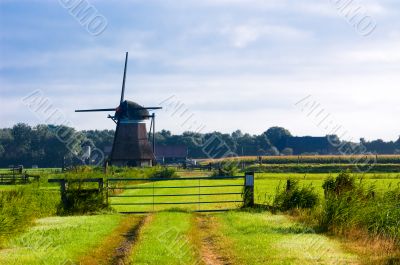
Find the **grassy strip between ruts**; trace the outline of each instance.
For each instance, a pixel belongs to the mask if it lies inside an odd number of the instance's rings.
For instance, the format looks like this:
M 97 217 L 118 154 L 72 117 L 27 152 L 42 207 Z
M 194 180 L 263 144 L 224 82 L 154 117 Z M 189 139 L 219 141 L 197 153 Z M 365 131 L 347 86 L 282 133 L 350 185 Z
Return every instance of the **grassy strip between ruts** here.
M 122 216 L 118 215 L 99 215 L 95 216 L 54 217 L 40 219 L 36 222 L 36 226 L 32 227 L 26 232 L 9 241 L 5 249 L 0 250 L 0 264 L 18 264 L 31 265 L 42 264 L 51 265 L 68 264 L 76 261 L 80 257 L 84 255 L 91 249 L 96 247 L 102 239 L 111 233 L 120 223 Z
M 196 249 L 192 244 L 188 235 L 191 228 L 191 214 L 183 212 L 161 212 L 154 215 L 151 225 L 144 227 L 140 234 L 138 244 L 132 249 L 131 263 L 136 265 L 143 264 L 176 265 L 189 264 L 187 265 L 198 264 L 199 259 Z

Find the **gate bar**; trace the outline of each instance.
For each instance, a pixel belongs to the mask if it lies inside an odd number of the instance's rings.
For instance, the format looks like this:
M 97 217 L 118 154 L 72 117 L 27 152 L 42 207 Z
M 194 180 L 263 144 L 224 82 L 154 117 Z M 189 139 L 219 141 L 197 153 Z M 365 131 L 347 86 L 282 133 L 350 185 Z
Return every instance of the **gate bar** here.
M 240 201 L 236 200 L 231 200 L 233 201 L 215 201 L 189 202 L 164 202 L 152 203 L 154 202 L 146 203 L 110 203 L 110 205 L 137 205 L 135 206 L 140 205 L 165 205 L 184 204 L 197 204 L 199 203 L 204 204 L 223 203 L 243 203 L 243 201 L 241 199 Z
M 237 186 L 243 187 L 243 185 L 237 184 L 228 184 L 226 185 L 204 185 L 199 187 L 204 188 L 222 187 L 239 187 Z M 110 187 L 107 189 L 153 189 L 153 187 L 152 186 L 149 186 L 145 187 Z M 156 189 L 169 188 L 197 188 L 200 186 L 158 186 L 160 187 L 155 186 L 154 188 Z
M 222 180 L 239 179 L 243 179 L 246 177 L 242 176 L 227 177 L 223 176 L 219 177 L 218 176 L 216 177 L 202 177 L 182 178 L 110 178 L 107 180 L 112 181 L 160 181 L 179 180 L 199 180 L 197 179 L 204 180 Z
M 240 195 L 244 193 L 240 192 L 233 192 L 231 193 L 205 193 L 201 194 L 195 193 L 197 194 L 162 194 L 144 195 L 110 195 L 109 197 L 149 197 L 166 197 L 185 196 L 204 196 L 223 195 Z

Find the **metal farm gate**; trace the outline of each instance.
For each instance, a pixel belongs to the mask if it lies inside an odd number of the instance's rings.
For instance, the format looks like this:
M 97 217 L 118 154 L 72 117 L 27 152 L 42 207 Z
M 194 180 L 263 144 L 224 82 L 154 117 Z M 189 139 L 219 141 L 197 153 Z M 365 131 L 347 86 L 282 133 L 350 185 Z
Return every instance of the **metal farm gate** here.
M 225 211 L 238 208 L 243 206 L 247 194 L 246 190 L 253 194 L 254 176 L 247 176 L 217 177 L 166 178 L 112 178 L 108 179 L 106 184 L 107 192 L 107 200 L 110 206 L 121 213 L 145 213 L 176 208 L 188 211 L 203 212 Z M 249 203 L 254 203 L 254 200 Z

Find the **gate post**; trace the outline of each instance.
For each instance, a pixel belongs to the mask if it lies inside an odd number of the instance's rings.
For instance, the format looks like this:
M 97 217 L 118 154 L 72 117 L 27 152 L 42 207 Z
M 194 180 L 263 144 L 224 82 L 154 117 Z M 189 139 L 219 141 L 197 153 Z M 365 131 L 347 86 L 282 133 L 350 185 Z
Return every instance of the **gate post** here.
M 244 207 L 250 207 L 254 206 L 254 172 L 246 172 L 245 175 L 244 197 Z
M 66 190 L 67 190 L 66 184 L 66 180 L 64 179 L 60 179 L 59 182 L 60 184 L 61 198 L 64 208 L 67 208 L 68 206 L 67 194 Z

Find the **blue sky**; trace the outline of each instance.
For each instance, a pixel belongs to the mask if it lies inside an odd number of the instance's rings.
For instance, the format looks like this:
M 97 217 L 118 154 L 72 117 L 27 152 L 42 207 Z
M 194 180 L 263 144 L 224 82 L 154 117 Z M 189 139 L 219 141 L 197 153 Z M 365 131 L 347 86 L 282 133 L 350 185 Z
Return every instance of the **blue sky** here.
M 73 111 L 78 108 L 113 107 L 118 105 L 123 70 L 124 52 L 129 51 L 126 97 L 145 105 L 156 105 L 171 97 L 180 102 L 194 123 L 205 125 L 203 132 L 214 130 L 228 132 L 238 129 L 251 133 L 260 133 L 272 126 L 282 126 L 289 129 L 294 135 L 324 135 L 329 132 L 295 103 L 309 96 L 339 125 L 347 131 L 345 138 L 356 140 L 360 138 L 394 140 L 399 137 L 400 97 L 400 24 L 399 19 L 400 3 L 393 0 L 368 1 L 334 0 L 214 0 L 194 1 L 172 0 L 86 1 L 108 22 L 105 30 L 97 36 L 92 35 L 63 4 L 84 1 L 80 0 L 25 1 L 0 0 L 0 103 L 2 107 L 0 127 L 7 127 L 21 121 L 33 125 L 43 122 L 43 117 L 31 111 L 21 99 L 38 89 L 52 102 L 53 107 L 61 110 L 70 124 L 80 129 L 113 128 L 113 122 L 106 119 L 106 113 L 80 114 Z M 178 133 L 189 129 L 180 116 L 173 113 L 170 106 L 158 113 L 157 126 Z M 360 29 L 359 19 L 365 18 L 364 22 L 373 21 L 377 27 L 366 35 Z M 351 21 L 346 16 L 346 8 L 360 9 L 360 16 Z

